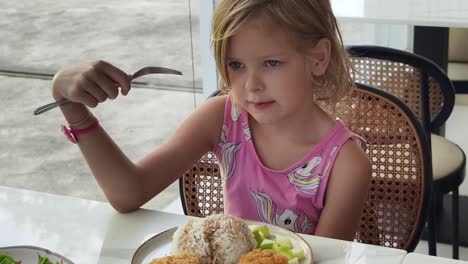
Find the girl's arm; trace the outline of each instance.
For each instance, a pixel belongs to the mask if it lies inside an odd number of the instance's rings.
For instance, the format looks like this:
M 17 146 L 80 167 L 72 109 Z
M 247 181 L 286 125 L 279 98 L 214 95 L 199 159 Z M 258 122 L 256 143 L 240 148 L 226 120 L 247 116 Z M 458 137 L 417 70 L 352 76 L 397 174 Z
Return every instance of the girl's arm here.
M 355 140 L 349 140 L 342 148 L 338 156 L 330 176 L 327 188 L 324 205 L 315 235 L 339 239 L 352 241 L 358 229 L 367 196 L 372 174 L 370 162 L 360 145 Z
M 163 190 L 177 179 L 208 151 L 214 150 L 221 133 L 226 97 L 217 97 L 208 100 L 186 119 L 167 142 L 160 146 L 138 163 L 134 163 L 126 156 L 109 136 L 101 127 L 86 134 L 80 135 L 78 145 L 87 163 L 111 205 L 119 212 L 129 212 L 137 209 Z M 116 94 L 107 94 L 114 87 L 101 87 L 95 79 L 104 77 L 112 81 L 119 84 L 124 95 L 128 94 L 129 85 L 125 83 L 126 74 L 106 63 L 100 62 L 97 66 L 81 68 L 74 66 L 58 73 L 54 81 L 53 94 L 56 101 L 66 97 L 74 102 L 60 107 L 67 121 L 71 123 L 81 120 L 90 114 L 86 106 L 93 107 L 107 98 L 116 98 Z M 81 124 L 74 129 L 84 128 L 90 124 Z M 106 93 L 107 97 L 103 97 L 102 92 Z M 97 98 L 100 94 L 103 98 Z M 102 90 L 96 92 L 97 88 Z

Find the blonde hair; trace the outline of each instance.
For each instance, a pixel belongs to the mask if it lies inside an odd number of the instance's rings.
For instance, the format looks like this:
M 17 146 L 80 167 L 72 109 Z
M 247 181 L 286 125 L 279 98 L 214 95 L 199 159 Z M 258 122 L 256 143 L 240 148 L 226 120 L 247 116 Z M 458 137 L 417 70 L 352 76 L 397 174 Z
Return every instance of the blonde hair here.
M 313 81 L 318 86 L 314 93 L 317 100 L 328 100 L 332 102 L 337 102 L 350 91 L 354 83 L 350 73 L 351 67 L 348 55 L 343 45 L 342 38 L 334 15 L 329 0 L 220 0 L 214 12 L 212 23 L 212 46 L 217 67 L 221 77 L 219 87 L 223 92 L 230 92 L 230 82 L 228 74 L 228 66 L 226 61 L 228 47 L 230 38 L 241 30 L 250 19 L 260 15 L 264 15 L 287 30 L 295 35 L 300 43 L 314 43 L 323 38 L 327 38 L 331 44 L 331 53 L 329 65 L 323 76 L 320 76 L 321 82 Z

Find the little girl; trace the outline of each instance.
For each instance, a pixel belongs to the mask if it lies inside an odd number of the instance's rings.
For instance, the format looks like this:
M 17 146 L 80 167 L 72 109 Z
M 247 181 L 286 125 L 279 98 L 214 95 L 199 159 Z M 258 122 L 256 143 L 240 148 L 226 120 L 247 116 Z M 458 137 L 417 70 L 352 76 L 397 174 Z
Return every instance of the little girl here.
M 220 88 L 227 94 L 209 99 L 185 120 L 170 139 L 138 163 L 131 162 L 107 134 L 87 107 L 94 107 L 108 99 L 117 98 L 119 85 L 123 95 L 128 95 L 131 81 L 126 73 L 107 62 L 102 61 L 64 67 L 54 76 L 52 93 L 55 100 L 68 99 L 74 102 L 60 107 L 76 138 L 81 151 L 110 203 L 118 212 L 130 212 L 140 207 L 176 180 L 207 152 L 214 152 L 220 164 L 224 185 L 224 213 L 247 219 L 267 222 L 298 232 L 342 239 L 352 240 L 358 228 L 371 176 L 371 167 L 358 138 L 340 120 L 336 120 L 317 105 L 317 100 L 327 100 L 331 105 L 348 93 L 354 83 L 349 75 L 350 65 L 328 0 L 220 0 L 215 10 L 212 30 L 214 55 L 221 78 Z

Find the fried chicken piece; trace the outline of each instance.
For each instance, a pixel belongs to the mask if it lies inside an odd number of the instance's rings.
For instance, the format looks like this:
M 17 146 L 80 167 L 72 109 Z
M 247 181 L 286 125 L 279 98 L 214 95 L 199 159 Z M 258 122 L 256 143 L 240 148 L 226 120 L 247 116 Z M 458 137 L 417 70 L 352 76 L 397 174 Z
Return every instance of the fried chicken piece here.
M 267 250 L 269 249 L 262 250 L 256 249 L 243 256 L 242 255 L 238 263 L 239 264 L 249 264 L 253 263 L 258 264 L 288 264 L 288 258 L 285 256 L 278 255 L 277 253 L 272 250 Z
M 177 255 L 173 256 L 169 256 L 152 260 L 149 264 L 200 264 L 200 261 L 197 255 L 192 253 L 184 253 Z

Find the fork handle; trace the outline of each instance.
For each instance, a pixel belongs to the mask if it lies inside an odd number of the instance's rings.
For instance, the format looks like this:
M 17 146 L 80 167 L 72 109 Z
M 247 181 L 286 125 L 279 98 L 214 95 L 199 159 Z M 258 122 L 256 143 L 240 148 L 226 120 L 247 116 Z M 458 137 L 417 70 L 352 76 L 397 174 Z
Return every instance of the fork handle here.
M 68 104 L 66 103 L 71 103 L 71 101 L 67 99 L 63 99 L 52 103 L 47 104 L 38 108 L 32 112 L 35 114 L 33 115 L 38 115 L 48 111 L 61 105 Z

